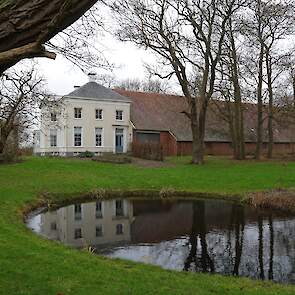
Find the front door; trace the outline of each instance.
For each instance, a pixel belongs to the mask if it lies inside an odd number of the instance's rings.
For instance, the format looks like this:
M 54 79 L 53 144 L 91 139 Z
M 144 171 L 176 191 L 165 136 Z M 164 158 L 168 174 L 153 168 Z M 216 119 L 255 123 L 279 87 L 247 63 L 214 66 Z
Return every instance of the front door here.
M 124 139 L 123 132 L 124 130 L 120 128 L 116 128 L 115 135 L 116 152 L 117 153 L 123 153 Z

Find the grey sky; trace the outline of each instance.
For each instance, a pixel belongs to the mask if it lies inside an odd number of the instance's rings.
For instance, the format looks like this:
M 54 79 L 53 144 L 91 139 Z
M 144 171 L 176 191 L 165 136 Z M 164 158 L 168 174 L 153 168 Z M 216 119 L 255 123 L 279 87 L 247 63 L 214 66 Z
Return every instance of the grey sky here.
M 100 42 L 104 44 L 104 54 L 106 58 L 110 63 L 114 63 L 117 67 L 113 71 L 114 75 L 120 79 L 133 78 L 144 78 L 146 73 L 143 64 L 145 62 L 153 61 L 153 57 L 144 50 L 139 49 L 132 44 L 118 41 L 109 34 L 105 34 L 105 35 Z M 38 61 L 42 73 L 46 78 L 50 92 L 60 95 L 66 94 L 73 90 L 74 85 L 82 85 L 88 81 L 88 77 L 78 68 L 61 56 L 59 54 L 56 60 L 40 59 Z M 98 74 L 107 73 L 112 73 L 102 70 L 98 70 Z

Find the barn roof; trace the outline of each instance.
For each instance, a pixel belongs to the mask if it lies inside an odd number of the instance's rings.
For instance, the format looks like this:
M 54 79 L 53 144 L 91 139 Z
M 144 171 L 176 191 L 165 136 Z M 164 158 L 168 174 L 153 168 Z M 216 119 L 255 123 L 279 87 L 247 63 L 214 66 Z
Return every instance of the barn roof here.
M 137 130 L 154 131 L 169 131 L 176 137 L 177 141 L 192 141 L 192 135 L 190 125 L 190 121 L 183 113 L 183 111 L 188 111 L 188 108 L 185 97 L 181 96 L 152 93 L 136 92 L 116 89 L 115 91 L 132 99 L 131 116 L 131 120 Z M 225 103 L 220 101 L 212 100 L 209 105 L 207 116 L 205 139 L 208 142 L 227 142 L 231 141 L 228 124 L 219 114 L 218 109 L 226 107 Z M 257 112 L 255 104 L 244 104 L 244 120 L 245 140 L 248 142 L 255 142 L 256 138 Z M 274 142 L 295 142 L 295 129 L 287 126 L 278 120 L 274 120 Z M 267 120 L 264 120 L 264 128 L 263 140 L 267 142 Z

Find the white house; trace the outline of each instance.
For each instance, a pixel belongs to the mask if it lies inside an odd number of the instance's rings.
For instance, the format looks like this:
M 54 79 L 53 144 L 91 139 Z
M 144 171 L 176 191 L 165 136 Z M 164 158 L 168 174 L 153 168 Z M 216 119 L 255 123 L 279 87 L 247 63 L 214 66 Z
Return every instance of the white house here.
M 119 153 L 126 153 L 132 140 L 132 129 L 130 119 L 130 108 L 131 100 L 117 93 L 94 82 L 90 82 L 78 88 L 69 94 L 61 98 L 58 104 L 54 103 L 50 106 L 43 107 L 41 111 L 41 127 L 39 131 L 35 132 L 35 138 L 34 153 L 40 155 L 53 155 L 70 156 L 77 155 L 82 152 L 89 151 L 98 154 L 106 152 Z
M 134 218 L 132 202 L 125 200 L 116 199 L 116 200 L 100 201 L 89 203 L 71 205 L 67 207 L 61 208 L 53 212 L 47 212 L 41 215 L 40 221 L 32 228 L 41 234 L 54 240 L 58 240 L 68 245 L 79 248 L 89 245 L 99 245 L 126 242 L 131 241 L 131 224 Z

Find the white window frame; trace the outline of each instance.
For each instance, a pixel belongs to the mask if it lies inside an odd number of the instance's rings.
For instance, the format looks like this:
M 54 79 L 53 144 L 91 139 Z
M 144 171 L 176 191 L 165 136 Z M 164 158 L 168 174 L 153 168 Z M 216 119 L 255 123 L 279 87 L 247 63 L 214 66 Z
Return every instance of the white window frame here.
M 123 235 L 124 235 L 124 224 L 123 223 L 119 223 L 117 224 L 116 225 L 116 235 L 120 235 L 118 236 Z M 119 233 L 118 234 L 117 228 L 120 224 L 121 226 L 122 231 Z
M 56 112 L 51 112 L 50 115 L 50 121 L 53 122 L 57 122 L 57 116 Z M 53 120 L 51 119 L 56 118 Z
M 95 236 L 96 238 L 100 238 L 104 236 L 104 228 L 102 224 L 97 224 L 95 227 Z M 101 227 L 101 235 L 97 235 L 97 228 L 100 227 Z
M 124 119 L 123 110 L 119 109 L 117 109 L 115 115 L 116 121 L 123 121 Z M 117 114 L 117 112 L 121 112 L 121 119 L 118 119 Z
M 75 221 L 81 221 L 83 218 L 83 205 L 81 204 L 75 204 L 74 207 L 74 217 Z M 80 206 L 80 210 L 81 208 L 80 212 L 76 212 L 76 206 Z M 78 213 L 80 214 L 77 214 Z
M 83 147 L 83 127 L 81 126 L 74 126 L 73 131 L 73 147 L 78 148 Z M 76 146 L 75 143 L 75 128 L 81 128 L 81 144 L 80 146 Z
M 96 219 L 102 219 L 104 217 L 103 206 L 103 201 L 97 201 L 95 204 L 95 215 Z M 100 203 L 101 205 L 101 210 L 99 211 L 97 211 L 97 203 Z M 100 214 L 97 213 L 100 212 Z
M 77 240 L 83 238 L 83 235 L 82 228 L 75 228 L 74 231 L 74 239 Z M 78 236 L 80 237 L 76 236 L 76 231 L 79 230 L 80 232 L 80 236 Z
M 57 130 L 55 129 L 50 129 L 49 132 L 49 144 L 50 148 L 56 148 L 58 143 L 57 136 Z M 51 142 L 52 136 L 55 136 L 55 145 L 52 145 L 52 140 Z M 56 134 L 51 134 L 54 133 Z
M 100 148 L 104 146 L 104 129 L 101 127 L 95 127 L 94 130 L 94 143 L 95 147 L 99 147 L 100 147 Z M 96 134 L 97 136 L 96 131 L 97 129 L 101 129 L 101 145 L 99 146 L 96 144 Z
M 104 110 L 101 108 L 96 108 L 95 111 L 95 119 L 99 121 L 102 121 L 104 118 Z M 97 110 L 98 112 L 101 111 L 101 118 L 97 118 Z
M 82 118 L 82 107 L 74 107 L 74 119 L 81 120 Z M 80 113 L 81 117 L 76 117 L 76 109 L 79 109 L 80 111 Z
M 127 216 L 125 214 L 126 209 L 125 211 L 125 203 L 123 199 L 117 199 L 115 200 L 114 201 L 114 216 L 117 217 L 123 217 Z M 118 201 L 120 201 L 122 205 L 122 213 L 124 214 L 120 215 L 122 214 L 117 215 L 117 206 L 116 206 Z

